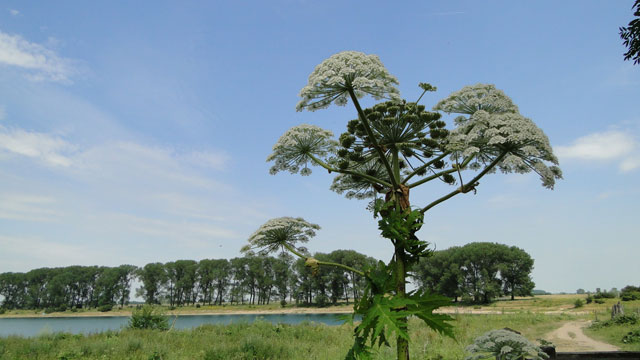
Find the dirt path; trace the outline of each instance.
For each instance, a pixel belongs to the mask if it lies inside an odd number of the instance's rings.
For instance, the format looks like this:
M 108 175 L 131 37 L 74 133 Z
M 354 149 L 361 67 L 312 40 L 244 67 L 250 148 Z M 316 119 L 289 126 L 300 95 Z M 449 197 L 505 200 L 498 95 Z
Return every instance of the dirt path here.
M 620 349 L 615 346 L 589 338 L 583 333 L 582 329 L 589 325 L 590 321 L 572 321 L 566 323 L 561 327 L 545 335 L 544 338 L 552 342 L 556 345 L 556 351 L 562 352 L 565 351 L 615 351 Z

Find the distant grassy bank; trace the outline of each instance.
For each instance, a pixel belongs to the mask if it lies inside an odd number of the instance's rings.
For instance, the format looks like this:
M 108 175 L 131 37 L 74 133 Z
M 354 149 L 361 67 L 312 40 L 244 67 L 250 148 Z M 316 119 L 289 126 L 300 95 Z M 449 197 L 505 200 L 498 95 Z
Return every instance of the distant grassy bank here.
M 576 299 L 585 299 L 587 295 L 565 294 L 567 295 L 541 295 L 533 297 L 520 297 L 512 301 L 508 299 L 498 300 L 486 305 L 476 305 L 454 304 L 441 310 L 448 313 L 458 313 L 495 314 L 524 312 L 545 313 L 590 314 L 600 312 L 606 312 L 611 306 L 619 301 L 618 299 L 605 299 L 603 304 L 591 303 L 576 309 L 575 304 Z M 283 307 L 276 302 L 264 305 L 253 305 L 245 304 L 223 305 L 185 306 L 172 309 L 164 305 L 164 309 L 171 315 L 208 314 L 292 313 L 347 313 L 353 311 L 353 304 L 340 303 L 337 305 L 324 307 L 287 305 Z M 76 316 L 130 316 L 135 304 L 121 308 L 115 307 L 111 311 L 101 312 L 96 309 L 80 309 L 73 311 L 55 312 L 43 315 L 43 310 L 7 310 L 0 318 L 5 317 Z M 640 307 L 640 301 L 624 302 L 624 305 L 632 307 Z

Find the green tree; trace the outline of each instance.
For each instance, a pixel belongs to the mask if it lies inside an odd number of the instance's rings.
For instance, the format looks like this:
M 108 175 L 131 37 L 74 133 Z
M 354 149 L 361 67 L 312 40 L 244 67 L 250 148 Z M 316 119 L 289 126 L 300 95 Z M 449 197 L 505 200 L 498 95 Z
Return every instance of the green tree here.
M 532 280 L 530 274 L 533 269 L 534 261 L 529 254 L 519 248 L 512 246 L 505 250 L 504 256 L 502 261 L 499 265 L 500 276 L 502 280 L 504 293 L 510 295 L 512 301 L 517 296 L 531 296 L 534 288 L 535 284 Z
M 453 247 L 448 249 L 440 251 L 436 251 L 429 257 L 424 257 L 414 266 L 413 273 L 413 277 L 420 288 L 452 298 L 457 302 L 462 293 L 462 274 L 460 262 L 460 247 Z
M 427 91 L 436 91 L 435 87 L 421 82 L 423 92 L 416 102 L 401 100 L 396 86 L 399 82 L 385 68 L 377 56 L 349 51 L 336 54 L 319 64 L 309 77 L 308 84 L 302 88 L 297 109 L 314 111 L 334 104 L 345 105 L 351 100 L 358 118 L 347 123 L 347 131 L 335 141 L 331 132 L 312 125 L 299 125 L 288 130 L 277 142 L 267 160 L 276 162 L 269 171 L 273 174 L 282 171 L 310 175 L 309 164 L 319 166 L 336 175 L 331 189 L 350 198 L 362 199 L 373 198 L 370 207 L 380 219 L 378 225 L 382 235 L 390 241 L 395 249 L 388 264 L 380 262 L 373 268 L 358 270 L 341 264 L 319 261 L 297 247 L 308 240 L 320 227 L 298 218 L 279 218 L 268 221 L 251 236 L 245 251 L 260 249 L 264 254 L 285 249 L 302 258 L 315 273 L 320 265 L 340 266 L 367 278 L 367 288 L 362 298 L 354 307 L 354 312 L 363 316 L 363 320 L 356 328 L 354 345 L 347 357 L 352 358 L 366 356 L 373 344 L 388 344 L 386 340 L 392 333 L 396 334 L 398 359 L 409 359 L 407 316 L 418 316 L 434 329 L 451 334 L 446 315 L 433 314 L 433 310 L 449 301 L 419 292 L 406 292 L 407 272 L 420 258 L 429 254 L 428 243 L 419 239 L 416 234 L 421 229 L 425 213 L 439 204 L 457 195 L 476 191 L 480 180 L 486 175 L 495 171 L 524 173 L 532 171 L 539 174 L 545 187 L 551 188 L 561 175 L 547 137 L 531 120 L 521 115 L 512 100 L 492 85 L 480 84 L 466 87 L 441 101 L 430 112 L 417 103 Z M 451 191 L 415 209 L 411 208 L 409 190 L 436 180 L 457 186 Z M 391 100 L 363 110 L 358 99 L 368 94 L 379 100 Z M 453 129 L 448 130 L 438 111 L 457 114 Z
M 164 285 L 167 281 L 167 276 L 164 265 L 161 263 L 150 263 L 139 269 L 136 274 L 138 279 L 142 282 L 141 294 L 147 304 L 160 304 L 161 292 Z
M 624 55 L 624 60 L 633 60 L 634 64 L 640 64 L 640 0 L 636 0 L 632 8 L 636 9 L 633 15 L 637 18 L 630 21 L 627 27 L 619 27 L 619 33 L 624 45 L 629 50 Z

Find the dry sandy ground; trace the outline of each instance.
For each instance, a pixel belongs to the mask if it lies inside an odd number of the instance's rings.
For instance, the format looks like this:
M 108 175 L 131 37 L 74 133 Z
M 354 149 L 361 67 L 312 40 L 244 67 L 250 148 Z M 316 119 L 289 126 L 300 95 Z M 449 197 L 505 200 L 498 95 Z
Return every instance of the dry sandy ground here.
M 556 347 L 556 351 L 560 352 L 577 351 L 616 351 L 620 349 L 612 345 L 589 338 L 583 333 L 582 329 L 591 323 L 588 321 L 573 321 L 566 323 L 561 327 L 545 335 L 544 338 L 552 342 Z

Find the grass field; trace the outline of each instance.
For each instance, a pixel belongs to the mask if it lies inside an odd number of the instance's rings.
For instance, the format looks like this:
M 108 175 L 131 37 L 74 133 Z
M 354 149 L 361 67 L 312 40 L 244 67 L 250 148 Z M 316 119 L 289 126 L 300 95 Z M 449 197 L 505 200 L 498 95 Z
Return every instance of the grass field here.
M 337 326 L 328 326 L 319 324 L 277 325 L 261 322 L 251 324 L 213 325 L 202 326 L 196 329 L 164 332 L 145 330 L 127 330 L 90 335 L 48 334 L 33 338 L 10 337 L 0 339 L 0 359 L 54 359 L 58 360 L 85 359 L 256 359 L 342 359 L 352 344 L 353 326 L 348 324 Z M 455 319 L 455 340 L 444 337 L 430 330 L 421 322 L 415 319 L 410 320 L 412 359 L 464 359 L 465 353 L 464 348 L 473 342 L 474 338 L 487 331 L 507 327 L 521 332 L 524 336 L 533 341 L 559 327 L 565 322 L 575 320 L 605 320 L 610 318 L 610 307 L 618 300 L 610 299 L 603 304 L 590 304 L 574 309 L 574 301 L 584 295 L 546 295 L 533 298 L 521 298 L 514 301 L 499 301 L 486 306 L 451 307 L 446 309 Z M 620 340 L 629 331 L 640 328 L 640 325 L 616 326 L 587 330 L 587 335 L 618 346 L 625 350 L 640 351 L 640 343 L 625 344 Z M 266 306 L 189 307 L 177 309 L 176 313 L 200 313 L 282 311 L 278 303 Z M 395 355 L 393 340 L 390 348 L 382 347 L 375 354 L 374 359 L 394 359 Z M 640 301 L 623 303 L 627 313 L 640 310 Z M 347 311 L 350 307 L 343 305 L 337 308 L 322 308 L 326 311 L 337 310 Z M 299 308 L 289 307 L 284 310 L 303 310 Z M 308 307 L 305 311 L 318 310 Z M 471 311 L 477 314 L 466 314 Z
M 0 339 L 0 359 L 196 359 L 342 359 L 352 344 L 353 325 L 331 326 L 315 324 L 287 325 L 273 325 L 264 321 L 251 324 L 209 325 L 190 330 L 164 332 L 147 330 L 127 330 L 90 335 L 49 334 L 30 339 L 15 337 Z M 465 355 L 464 348 L 472 342 L 475 337 L 491 329 L 507 327 L 518 330 L 533 341 L 573 316 L 567 315 L 550 315 L 523 313 L 499 315 L 454 315 L 456 340 L 447 338 L 433 332 L 418 320 L 412 319 L 410 323 L 412 339 L 411 351 L 417 359 L 463 359 Z M 391 348 L 381 347 L 374 359 L 394 359 L 395 353 L 393 341 Z

